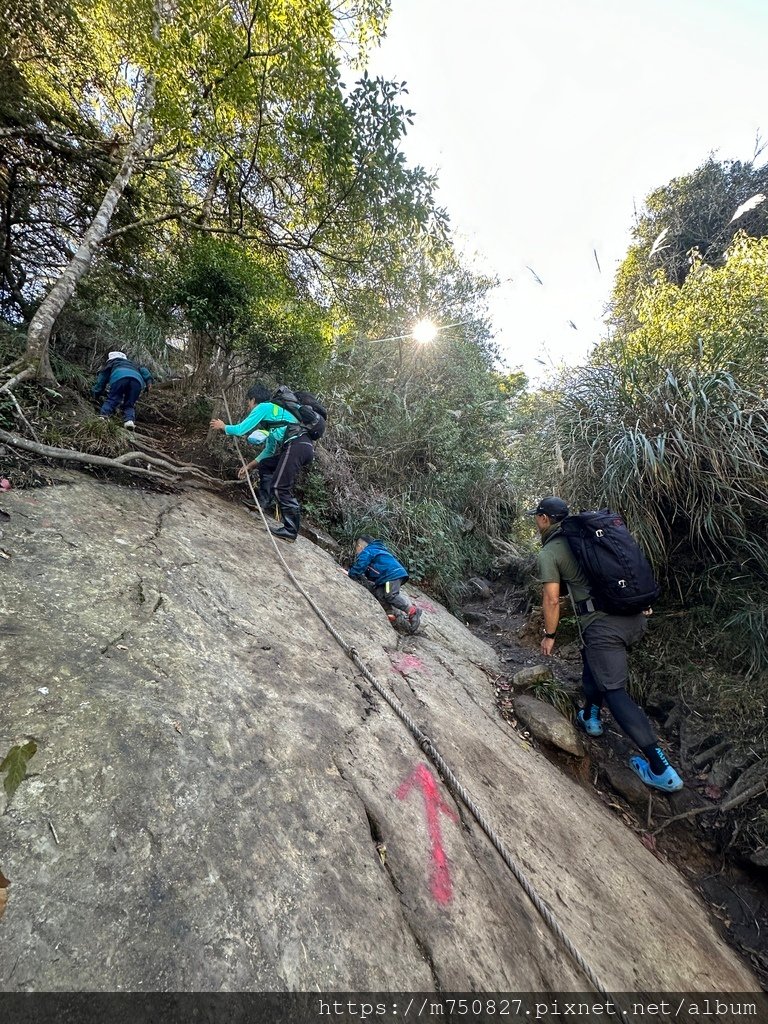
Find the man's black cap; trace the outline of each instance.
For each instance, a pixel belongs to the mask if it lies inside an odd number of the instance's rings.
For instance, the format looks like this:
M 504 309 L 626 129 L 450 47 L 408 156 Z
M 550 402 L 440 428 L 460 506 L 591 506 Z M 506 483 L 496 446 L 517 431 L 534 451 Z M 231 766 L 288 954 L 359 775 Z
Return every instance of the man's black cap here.
M 569 507 L 563 499 L 555 496 L 549 496 L 540 500 L 537 506 L 533 509 L 527 510 L 525 514 L 530 515 L 544 514 L 555 520 L 563 519 L 569 515 Z

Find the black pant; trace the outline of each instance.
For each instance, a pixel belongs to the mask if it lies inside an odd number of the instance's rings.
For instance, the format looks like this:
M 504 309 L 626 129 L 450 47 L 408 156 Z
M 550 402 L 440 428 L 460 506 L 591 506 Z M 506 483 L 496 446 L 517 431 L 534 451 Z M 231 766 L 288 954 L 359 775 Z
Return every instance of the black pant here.
M 284 522 L 288 519 L 297 519 L 300 514 L 300 505 L 293 492 L 297 477 L 302 467 L 310 464 L 313 460 L 314 450 L 311 440 L 307 437 L 301 437 L 283 446 L 278 454 L 258 463 L 260 478 L 260 498 L 267 498 L 270 490 L 279 505 Z

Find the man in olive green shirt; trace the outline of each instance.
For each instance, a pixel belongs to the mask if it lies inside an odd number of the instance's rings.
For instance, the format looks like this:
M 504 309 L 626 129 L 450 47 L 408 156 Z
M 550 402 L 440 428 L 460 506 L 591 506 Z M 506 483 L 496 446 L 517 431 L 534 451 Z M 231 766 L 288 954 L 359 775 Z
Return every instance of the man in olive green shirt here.
M 561 535 L 561 523 L 569 514 L 568 506 L 561 498 L 551 496 L 543 499 L 530 512 L 542 539 L 542 547 L 538 556 L 538 579 L 543 585 L 544 633 L 540 649 L 545 656 L 552 655 L 560 616 L 561 587 L 569 594 L 575 612 L 585 602 L 590 602 L 593 610 L 577 616 L 582 643 L 584 708 L 578 712 L 577 720 L 590 736 L 600 736 L 603 732 L 600 712 L 605 701 L 617 723 L 646 756 L 630 758 L 630 766 L 646 784 L 665 792 L 682 789 L 683 783 L 659 746 L 657 737 L 648 718 L 627 693 L 629 647 L 644 635 L 651 609 L 636 615 L 614 615 L 598 610 L 599 596 L 592 593 L 587 579 L 573 553 L 566 537 Z

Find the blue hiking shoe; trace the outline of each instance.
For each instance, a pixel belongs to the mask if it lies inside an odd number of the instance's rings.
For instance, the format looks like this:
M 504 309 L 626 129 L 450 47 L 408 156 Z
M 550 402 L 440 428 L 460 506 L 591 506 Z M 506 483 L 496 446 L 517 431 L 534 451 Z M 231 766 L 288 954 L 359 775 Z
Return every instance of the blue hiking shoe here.
M 630 767 L 646 785 L 667 793 L 679 791 L 684 785 L 683 781 L 673 767 L 668 764 L 663 773 L 659 775 L 652 773 L 649 763 L 644 757 L 637 755 L 630 758 L 629 763 Z
M 596 737 L 603 735 L 604 729 L 600 717 L 600 709 L 594 706 L 590 707 L 590 714 L 587 719 L 583 709 L 577 713 L 577 719 L 579 723 L 589 736 Z

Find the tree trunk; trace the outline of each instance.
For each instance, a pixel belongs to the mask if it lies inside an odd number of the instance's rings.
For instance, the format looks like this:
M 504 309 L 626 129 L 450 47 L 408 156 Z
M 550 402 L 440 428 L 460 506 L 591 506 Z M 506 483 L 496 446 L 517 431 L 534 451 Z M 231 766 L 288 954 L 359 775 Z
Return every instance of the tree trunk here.
M 151 137 L 152 125 L 152 112 L 155 100 L 155 78 L 150 74 L 147 81 L 137 129 L 126 150 L 120 170 L 109 187 L 94 218 L 85 233 L 79 247 L 34 314 L 29 324 L 24 362 L 33 369 L 38 380 L 54 381 L 49 353 L 50 339 L 55 322 L 74 293 L 79 282 L 90 268 L 95 251 L 107 233 L 115 209 Z

